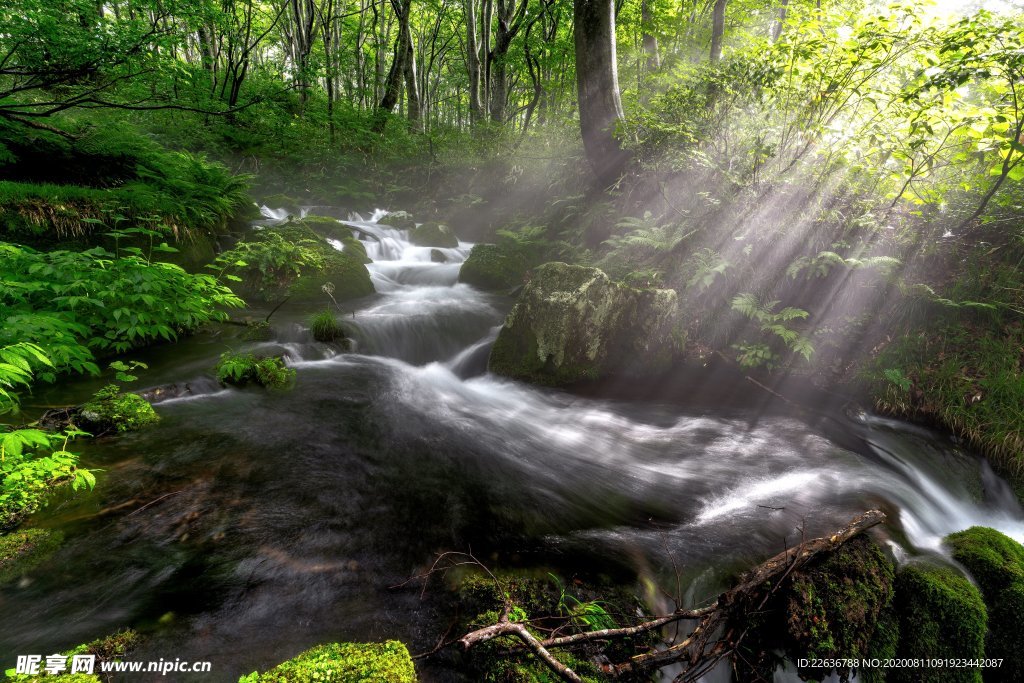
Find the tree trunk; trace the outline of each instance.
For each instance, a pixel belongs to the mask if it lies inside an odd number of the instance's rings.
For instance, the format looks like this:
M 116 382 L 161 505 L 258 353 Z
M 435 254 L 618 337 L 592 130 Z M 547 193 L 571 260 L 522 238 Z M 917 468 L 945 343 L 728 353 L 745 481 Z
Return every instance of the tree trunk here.
M 588 160 L 598 179 L 607 186 L 615 183 L 630 159 L 630 155 L 622 149 L 614 134 L 617 123 L 624 118 L 620 97 L 617 72 L 614 13 L 614 0 L 576 0 L 574 4 L 574 30 L 578 102 L 582 140 Z
M 399 23 L 392 64 L 384 84 L 384 91 L 379 104 L 379 110 L 383 113 L 391 113 L 398 103 L 402 90 L 402 85 L 406 70 L 405 64 L 411 48 L 411 43 L 409 29 L 409 11 L 411 4 L 411 0 L 396 0 L 393 4 Z M 381 131 L 386 119 L 380 118 L 378 126 Z
M 780 39 L 787 16 L 789 0 L 781 0 L 780 6 L 777 19 L 773 24 L 771 33 L 772 43 L 776 42 Z
M 480 51 L 477 39 L 476 0 L 465 0 L 464 4 L 465 8 L 467 39 L 466 47 L 467 57 L 467 68 L 469 80 L 469 104 L 471 124 L 475 124 L 483 118 L 483 108 L 480 96 L 481 70 Z
M 422 124 L 421 120 L 422 108 L 421 95 L 416 70 L 416 58 L 411 39 L 407 43 L 407 51 L 404 65 L 406 86 L 408 118 L 414 130 L 422 131 Z
M 715 0 L 712 17 L 712 30 L 710 54 L 710 58 L 712 62 L 716 62 L 720 61 L 722 54 L 722 46 L 725 28 L 725 15 L 727 0 Z
M 657 70 L 660 66 L 660 58 L 657 38 L 652 34 L 653 20 L 653 13 L 651 9 L 651 0 L 641 0 L 641 15 L 642 47 L 647 56 L 647 70 L 652 71 Z

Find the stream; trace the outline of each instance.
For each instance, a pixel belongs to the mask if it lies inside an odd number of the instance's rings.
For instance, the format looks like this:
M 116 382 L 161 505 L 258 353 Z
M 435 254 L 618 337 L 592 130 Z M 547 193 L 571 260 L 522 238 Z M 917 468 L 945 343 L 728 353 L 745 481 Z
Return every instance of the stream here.
M 56 501 L 33 522 L 65 532 L 65 546 L 21 583 L 0 590 L 0 662 L 19 654 L 50 654 L 133 625 L 148 636 L 133 660 L 209 660 L 214 670 L 193 680 L 235 682 L 240 674 L 265 669 L 323 641 L 400 639 L 414 652 L 430 650 L 447 625 L 443 593 L 421 597 L 418 585 L 397 586 L 427 568 L 438 551 L 475 549 L 500 563 L 637 572 L 669 586 L 678 568 L 687 601 L 695 605 L 715 596 L 731 572 L 750 566 L 800 540 L 838 528 L 867 508 L 880 507 L 890 516 L 883 533 L 898 555 L 942 552 L 944 535 L 980 523 L 1024 541 L 1024 514 L 1008 485 L 976 457 L 941 435 L 899 421 L 836 411 L 828 433 L 782 404 L 765 411 L 584 396 L 512 382 L 486 373 L 487 351 L 513 301 L 456 282 L 471 243 L 444 250 L 447 263 L 432 263 L 430 249 L 410 245 L 407 234 L 379 224 L 380 210 L 368 219 L 350 216 L 374 262 L 369 266 L 377 294 L 341 307 L 356 348 L 349 354 L 313 341 L 304 323 L 314 308 L 285 307 L 273 316 L 274 340 L 245 343 L 226 325 L 175 344 L 132 355 L 151 364 L 141 382 L 188 384 L 192 394 L 156 403 L 162 422 L 152 429 L 80 446 L 85 466 L 102 470 L 94 493 Z M 227 348 L 284 354 L 298 373 L 296 387 L 285 393 L 220 388 L 209 371 Z M 45 403 L 79 402 L 103 383 L 85 379 L 36 396 Z M 422 680 L 450 680 L 451 673 L 426 667 Z

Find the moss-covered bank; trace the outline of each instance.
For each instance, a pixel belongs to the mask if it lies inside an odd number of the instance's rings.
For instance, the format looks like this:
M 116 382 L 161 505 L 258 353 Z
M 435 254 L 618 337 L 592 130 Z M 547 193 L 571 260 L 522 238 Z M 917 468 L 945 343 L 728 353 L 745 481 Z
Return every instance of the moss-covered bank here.
M 43 561 L 58 549 L 63 540 L 63 535 L 57 531 L 37 528 L 23 529 L 0 535 L 0 586 L 16 580 L 28 572 Z

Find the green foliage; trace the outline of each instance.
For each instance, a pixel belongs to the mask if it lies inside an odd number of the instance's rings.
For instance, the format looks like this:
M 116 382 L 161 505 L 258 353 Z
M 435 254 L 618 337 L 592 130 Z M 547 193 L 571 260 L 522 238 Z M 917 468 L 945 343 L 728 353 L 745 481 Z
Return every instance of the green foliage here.
M 697 288 L 699 292 L 708 289 L 716 280 L 720 276 L 724 276 L 731 264 L 718 253 L 711 249 L 705 247 L 694 252 L 687 260 L 685 267 L 691 274 L 686 284 L 688 288 Z
M 0 347 L 0 415 L 16 411 L 19 404 L 19 397 L 16 391 L 26 389 L 30 386 L 36 370 L 41 367 L 47 369 L 52 368 L 53 364 L 38 345 L 27 342 L 21 342 Z
M 325 309 L 317 313 L 310 318 L 309 325 L 313 337 L 316 341 L 325 342 L 333 342 L 346 337 L 345 333 L 335 316 L 334 312 L 329 309 Z
M 77 467 L 78 456 L 66 449 L 70 440 L 85 433 L 74 429 L 57 434 L 29 428 L 14 429 L 7 425 L 0 425 L 0 515 L 0 532 L 12 529 L 45 504 L 46 497 L 57 488 L 68 485 L 75 491 L 85 488 L 91 489 L 95 483 L 95 476 L 91 471 Z
M 98 369 L 92 360 L 92 352 L 107 353 L 120 352 L 158 340 L 171 340 L 208 322 L 227 317 L 220 307 L 238 307 L 243 303 L 212 276 L 189 274 L 177 265 L 150 261 L 138 248 L 126 248 L 118 256 L 98 247 L 79 252 L 61 250 L 42 253 L 26 247 L 0 242 L 0 278 L 5 286 L 0 292 L 0 304 L 4 305 L 4 325 L 0 330 L 0 344 L 24 341 L 35 343 L 48 355 L 57 370 L 97 373 Z M 53 379 L 52 370 L 39 373 L 41 379 Z
M 763 302 L 751 293 L 741 293 L 732 300 L 732 308 L 760 325 L 761 332 L 769 335 L 782 342 L 789 351 L 800 355 L 809 362 L 814 350 L 813 346 L 808 338 L 782 323 L 808 318 L 808 312 L 799 308 L 787 307 L 778 311 L 774 310 L 780 302 L 776 300 Z M 755 367 L 761 365 L 774 366 L 780 357 L 771 350 L 770 345 L 762 344 L 741 344 L 736 347 L 740 353 L 738 360 L 745 367 Z
M 945 543 L 951 548 L 953 558 L 967 569 L 980 586 L 988 612 L 988 635 L 985 647 L 985 657 L 1003 659 L 1003 665 L 994 671 L 986 671 L 985 680 L 1018 681 L 1024 677 L 1024 587 L 1024 546 L 993 529 L 978 526 L 946 536 Z
M 988 619 L 984 603 L 978 589 L 967 579 L 950 568 L 916 564 L 910 564 L 900 569 L 896 576 L 895 608 L 900 620 L 899 629 L 900 636 L 897 658 L 922 658 L 937 657 L 979 659 L 986 657 L 984 645 Z M 918 683 L 947 683 L 960 681 L 981 682 L 981 670 L 976 668 L 951 669 L 947 668 L 921 667 L 893 669 L 888 672 L 890 680 L 898 682 L 911 681 Z
M 230 250 L 223 252 L 210 267 L 215 270 L 227 270 L 233 273 L 240 273 L 256 281 L 256 286 L 259 292 L 275 291 L 289 284 L 299 277 L 305 268 L 320 270 L 324 265 L 323 257 L 317 248 L 319 240 L 306 237 L 293 242 L 277 231 L 265 231 L 257 240 L 239 242 Z M 229 279 L 240 281 L 240 275 L 228 275 Z
M 63 538 L 62 532 L 36 528 L 13 531 L 0 536 L 0 587 L 10 583 L 19 578 L 50 556 L 61 545 Z
M 159 421 L 159 417 L 151 405 L 143 398 L 137 394 L 122 392 L 118 385 L 110 384 L 96 392 L 91 399 L 82 405 L 76 420 L 94 435 L 110 432 L 125 432 L 139 429 Z
M 221 357 L 214 369 L 219 383 L 240 386 L 244 386 L 251 383 L 273 389 L 284 389 L 289 387 L 295 379 L 296 371 L 286 366 L 282 357 L 267 357 L 259 358 L 252 354 L 240 354 L 226 351 Z
M 414 666 L 405 645 L 397 641 L 387 641 L 383 643 L 336 643 L 321 645 L 310 649 L 262 674 L 255 672 L 241 677 L 238 683 L 307 683 L 313 681 L 327 683 L 345 683 L 357 681 L 368 683 L 415 683 L 417 679 Z

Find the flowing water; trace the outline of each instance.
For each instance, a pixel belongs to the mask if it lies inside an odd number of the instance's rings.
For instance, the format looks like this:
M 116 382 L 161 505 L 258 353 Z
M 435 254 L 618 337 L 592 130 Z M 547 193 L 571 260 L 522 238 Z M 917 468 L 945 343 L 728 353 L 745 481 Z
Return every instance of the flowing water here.
M 882 507 L 891 519 L 883 533 L 898 554 L 941 551 L 942 536 L 979 523 L 1024 540 L 1024 514 L 1008 487 L 981 461 L 942 437 L 903 423 L 865 415 L 828 415 L 829 428 L 781 406 L 759 410 L 592 398 L 516 383 L 485 373 L 487 352 L 512 301 L 456 283 L 459 267 L 472 245 L 443 250 L 446 263 L 433 263 L 430 249 L 410 245 L 407 234 L 370 220 L 351 217 L 374 262 L 369 266 L 378 293 L 345 309 L 342 319 L 356 341 L 353 354 L 313 342 L 303 322 L 311 311 L 283 309 L 274 316 L 275 340 L 243 343 L 228 328 L 138 355 L 152 364 L 146 382 L 176 383 L 182 395 L 158 403 L 160 426 L 84 447 L 86 465 L 102 469 L 95 493 L 58 502 L 37 518 L 40 525 L 61 529 L 68 541 L 26 581 L 0 591 L 0 663 L 7 667 L 15 654 L 49 654 L 132 625 L 148 636 L 136 660 L 210 660 L 214 672 L 201 680 L 234 681 L 242 673 L 271 666 L 318 642 L 402 639 L 413 651 L 430 649 L 447 626 L 443 595 L 427 594 L 401 582 L 425 569 L 437 551 L 474 549 L 506 562 L 563 568 L 620 567 L 672 584 L 679 569 L 686 598 L 695 604 L 716 596 L 729 572 L 748 566 L 800 539 L 836 528 L 869 507 Z M 299 374 L 294 390 L 284 393 L 218 388 L 208 370 L 226 348 L 285 353 Z M 61 402 L 79 400 L 97 385 L 87 382 L 60 391 Z M 426 668 L 424 680 L 445 680 L 451 673 Z

